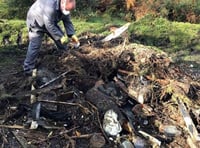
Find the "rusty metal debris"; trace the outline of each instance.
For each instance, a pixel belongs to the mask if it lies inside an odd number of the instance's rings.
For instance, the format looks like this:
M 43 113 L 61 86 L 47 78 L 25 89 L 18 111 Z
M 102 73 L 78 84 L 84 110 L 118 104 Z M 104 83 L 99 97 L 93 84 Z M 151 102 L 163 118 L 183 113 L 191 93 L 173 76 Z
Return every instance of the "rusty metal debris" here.
M 70 72 L 68 71 L 67 71 L 63 73 L 49 81 L 44 84 L 40 86 L 39 87 L 39 88 L 43 88 L 51 84 L 57 80 L 63 77 L 65 77 L 66 74 Z

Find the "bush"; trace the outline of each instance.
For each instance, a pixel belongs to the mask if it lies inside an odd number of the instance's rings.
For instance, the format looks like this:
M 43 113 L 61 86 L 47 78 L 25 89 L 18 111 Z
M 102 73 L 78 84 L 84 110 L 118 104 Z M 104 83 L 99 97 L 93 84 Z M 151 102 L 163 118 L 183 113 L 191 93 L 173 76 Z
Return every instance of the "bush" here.
M 141 0 L 85 0 L 77 0 L 77 6 L 76 11 L 72 12 L 77 16 L 83 18 L 89 17 L 94 14 L 105 14 L 110 15 L 116 17 L 120 17 L 121 19 L 131 21 L 136 19 L 137 20 L 143 17 L 148 14 L 152 14 L 156 16 L 161 16 L 173 21 L 178 21 L 196 23 L 200 23 L 200 0 L 145 0 L 147 1 Z M 35 0 L 0 0 L 0 17 L 8 19 L 14 18 L 25 19 L 28 9 Z
M 168 19 L 172 21 L 187 22 L 196 23 L 200 22 L 199 13 L 200 15 L 200 1 L 198 0 L 173 0 L 175 1 L 169 0 L 155 0 L 155 4 L 156 3 L 158 4 L 156 5 L 151 6 L 152 9 L 156 11 L 156 13 L 161 14 L 159 15 L 165 17 Z
M 27 40 L 26 35 L 27 37 L 27 31 L 25 21 L 17 20 L 13 20 L 7 21 L 9 20 L 4 20 L 4 22 L 0 23 L 0 46 L 3 46 L 8 44 L 12 44 L 16 45 L 17 39 L 18 39 L 18 35 L 21 35 L 22 37 L 23 42 L 26 42 Z
M 35 0 L 1 0 L 0 3 L 0 8 L 1 8 L 0 12 L 3 12 L 1 13 L 0 14 L 1 18 L 8 19 L 12 19 L 16 18 L 21 19 L 25 19 L 26 17 L 26 16 L 28 9 Z
M 8 14 L 8 8 L 7 4 L 3 1 L 1 0 L 0 3 L 0 16 L 1 20 L 3 18 L 8 18 L 9 17 Z

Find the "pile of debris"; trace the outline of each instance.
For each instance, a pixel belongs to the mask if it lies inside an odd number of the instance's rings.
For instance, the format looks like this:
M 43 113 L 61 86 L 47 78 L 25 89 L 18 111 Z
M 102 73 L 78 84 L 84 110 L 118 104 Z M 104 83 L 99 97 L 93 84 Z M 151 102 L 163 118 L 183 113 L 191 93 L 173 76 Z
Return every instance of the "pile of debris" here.
M 81 40 L 82 46 L 78 49 L 73 49 L 61 55 L 54 52 L 54 47 L 49 47 L 41 51 L 38 62 L 38 68 L 35 72 L 35 76 L 28 78 L 19 73 L 14 74 L 4 81 L 3 80 L 0 88 L 1 96 L 0 104 L 1 108 L 0 142 L 2 146 L 7 147 L 95 147 L 120 147 L 124 148 L 141 147 L 198 147 L 200 139 L 199 133 L 200 129 L 200 82 L 192 78 L 169 58 L 167 54 L 156 50 L 151 47 L 135 44 L 128 44 L 126 39 L 120 38 L 103 43 L 99 41 L 101 37 L 91 34 L 83 34 Z

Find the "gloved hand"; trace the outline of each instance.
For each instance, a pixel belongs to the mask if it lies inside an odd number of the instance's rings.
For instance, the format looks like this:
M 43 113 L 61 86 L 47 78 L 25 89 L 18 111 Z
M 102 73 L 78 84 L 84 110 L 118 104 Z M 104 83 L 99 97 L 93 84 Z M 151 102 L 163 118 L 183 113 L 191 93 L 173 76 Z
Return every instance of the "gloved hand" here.
M 69 39 L 65 36 L 63 36 L 60 40 L 62 44 L 67 44 L 68 40 Z
M 80 45 L 80 43 L 78 37 L 75 35 L 74 34 L 71 38 L 71 41 L 74 47 L 74 48 L 78 48 Z
M 64 36 L 62 37 L 58 40 L 55 40 L 55 44 L 56 44 L 58 50 L 67 50 L 68 49 L 67 46 L 67 38 L 68 37 Z

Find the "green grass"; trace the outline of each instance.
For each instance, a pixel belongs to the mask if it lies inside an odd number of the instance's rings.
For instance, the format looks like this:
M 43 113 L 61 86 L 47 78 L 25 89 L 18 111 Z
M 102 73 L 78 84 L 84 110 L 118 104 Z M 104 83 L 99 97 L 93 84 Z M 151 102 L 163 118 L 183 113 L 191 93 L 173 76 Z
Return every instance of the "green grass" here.
M 101 35 L 106 35 L 110 33 L 107 28 L 107 26 L 112 25 L 121 25 L 125 22 L 118 19 L 115 19 L 111 18 L 107 15 L 106 15 L 99 17 L 95 16 L 91 16 L 87 18 L 81 19 L 76 17 L 72 17 L 72 21 L 74 25 L 76 32 L 77 35 L 79 35 L 84 32 L 89 32 Z M 24 41 L 25 41 L 26 43 L 28 34 L 26 25 L 25 20 L 1 20 L 0 25 L 0 46 L 4 46 L 2 42 L 3 38 L 7 36 L 9 36 L 10 44 L 12 45 L 16 45 L 17 36 L 19 32 L 22 32 L 22 36 Z M 62 25 L 61 25 L 62 27 L 64 26 Z
M 131 25 L 129 30 L 130 34 L 134 34 L 135 38 L 136 41 L 144 44 L 152 46 L 156 46 L 170 53 L 171 53 L 182 50 L 186 50 L 189 48 L 195 48 L 195 50 L 199 50 L 200 44 L 200 34 L 199 36 L 200 30 L 200 25 L 198 24 L 194 24 L 179 22 L 171 22 L 163 18 L 155 18 L 151 16 L 146 16 L 146 17 L 136 22 L 135 22 Z
M 107 28 L 108 26 L 117 25 L 123 25 L 125 23 L 124 21 L 119 19 L 120 18 L 113 18 L 108 15 L 105 14 L 101 16 L 91 16 L 87 18 L 82 19 L 78 18 L 75 18 L 71 20 L 73 21 L 76 31 L 77 35 L 78 35 L 84 32 L 89 32 L 94 33 L 100 35 L 106 35 L 110 33 Z

